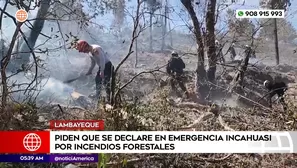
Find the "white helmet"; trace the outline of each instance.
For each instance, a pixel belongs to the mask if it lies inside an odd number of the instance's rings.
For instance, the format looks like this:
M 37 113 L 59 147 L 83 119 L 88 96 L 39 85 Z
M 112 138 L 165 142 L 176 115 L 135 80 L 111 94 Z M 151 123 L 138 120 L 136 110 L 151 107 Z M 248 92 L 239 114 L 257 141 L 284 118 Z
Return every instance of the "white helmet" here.
M 235 46 L 235 43 L 232 43 L 232 46 Z
M 265 80 L 263 84 L 266 88 L 270 82 L 267 80 Z
M 246 49 L 247 48 L 251 47 L 249 45 L 245 45 Z
M 219 43 L 219 41 L 217 40 L 215 40 L 215 44 L 218 45 Z
M 176 53 L 178 52 L 172 51 L 171 55 L 173 56 L 177 56 L 178 54 Z

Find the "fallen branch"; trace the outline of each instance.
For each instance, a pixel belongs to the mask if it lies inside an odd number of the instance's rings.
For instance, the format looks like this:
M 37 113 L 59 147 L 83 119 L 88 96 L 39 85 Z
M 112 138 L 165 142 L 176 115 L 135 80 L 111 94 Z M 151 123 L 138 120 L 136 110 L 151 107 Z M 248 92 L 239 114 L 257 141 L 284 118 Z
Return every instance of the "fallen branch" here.
M 64 113 L 64 111 L 59 103 L 58 106 L 61 112 Z
M 76 110 L 81 110 L 83 112 L 87 112 L 89 111 L 79 106 L 72 106 L 60 104 L 54 103 L 50 103 L 48 107 L 52 107 L 55 108 L 55 106 L 58 106 L 60 111 L 63 112 L 65 111 L 61 111 L 62 108 L 67 109 L 65 112 L 66 112 L 71 109 L 73 110 L 78 109 Z
M 179 128 L 179 130 L 183 130 L 188 129 L 197 128 L 200 124 L 200 123 L 213 117 L 214 117 L 214 114 L 210 112 L 206 112 L 208 113 L 205 113 L 202 115 L 190 125 L 185 127 Z
M 236 94 L 240 97 L 249 101 L 253 103 L 262 107 L 263 109 L 268 110 L 272 112 L 272 110 L 270 108 L 266 107 L 265 106 L 261 104 L 246 97 L 241 95 L 241 94 L 234 92 Z
M 223 126 L 225 130 L 230 131 L 236 131 L 230 127 L 226 124 L 220 114 L 218 117 L 218 119 L 219 123 Z
M 159 71 L 160 68 L 157 69 L 148 71 L 144 71 L 137 74 L 133 77 L 127 82 L 120 87 L 117 91 L 115 95 L 116 98 L 120 92 L 128 85 L 134 81 L 134 79 L 135 79 L 139 76 L 143 74 L 149 73 L 153 74 L 152 73 Z

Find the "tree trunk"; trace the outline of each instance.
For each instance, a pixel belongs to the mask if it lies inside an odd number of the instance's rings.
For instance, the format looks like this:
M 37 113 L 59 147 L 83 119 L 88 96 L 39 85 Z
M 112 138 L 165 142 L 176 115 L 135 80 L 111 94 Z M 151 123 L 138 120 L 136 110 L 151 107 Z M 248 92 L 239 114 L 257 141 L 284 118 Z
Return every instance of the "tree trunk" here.
M 138 62 L 138 38 L 136 38 L 135 41 L 135 61 L 134 68 L 137 68 Z M 137 33 L 139 30 L 139 26 L 137 29 Z
M 173 39 L 172 34 L 171 25 L 169 21 L 168 23 L 168 27 L 170 31 L 169 30 L 170 40 L 170 47 L 173 48 Z
M 0 115 L 4 115 L 0 117 L 4 119 L 4 121 L 10 121 L 11 112 L 7 111 L 9 113 L 5 113 L 5 110 L 7 103 L 7 99 L 9 95 L 9 87 L 7 83 L 8 78 L 6 73 L 6 69 L 10 61 L 12 56 L 12 52 L 16 41 L 17 40 L 17 36 L 20 30 L 21 30 L 21 26 L 24 24 L 22 22 L 18 22 L 9 47 L 7 52 L 5 56 L 1 60 L 1 81 L 2 87 L 1 92 L 2 90 L 1 97 L 1 113 Z M 7 124 L 6 122 L 5 124 Z
M 152 31 L 153 27 L 153 12 L 151 8 L 150 15 L 150 40 L 149 44 L 150 42 L 149 47 L 150 52 L 154 51 L 153 50 L 153 37 L 152 33 L 153 29 Z
M 171 26 L 170 21 L 168 21 L 168 25 L 170 40 L 170 47 L 173 48 L 173 40 Z M 169 18 L 169 12 L 171 11 L 167 11 L 167 13 L 166 17 Z M 169 3 L 170 2 L 166 1 L 167 3 L 167 8 L 168 10 Z
M 273 19 L 274 23 L 274 39 L 275 45 L 276 59 L 276 65 L 279 65 L 279 53 L 278 38 L 277 23 L 277 18 L 275 18 Z
M 22 66 L 20 65 L 25 65 L 29 63 L 30 59 L 31 52 L 30 49 L 31 48 L 33 49 L 36 43 L 37 39 L 43 28 L 45 20 L 45 17 L 47 13 L 50 6 L 50 1 L 52 0 L 42 0 L 40 4 L 41 4 L 39 9 L 38 10 L 37 14 L 36 19 L 33 24 L 32 28 L 30 31 L 30 33 L 28 39 L 27 39 L 30 46 L 27 45 L 25 41 L 23 41 L 20 47 L 19 59 L 15 60 L 16 68 L 18 68 Z
M 168 14 L 167 7 L 167 0 L 165 1 L 165 5 L 164 16 L 163 15 L 164 20 L 162 19 L 163 26 L 162 29 L 163 27 L 162 34 L 162 45 L 161 50 L 164 51 L 165 45 L 165 38 L 167 31 L 167 12 Z
M 248 66 L 250 53 L 251 54 L 249 50 L 249 53 L 245 56 L 244 60 L 241 61 L 243 62 L 241 62 L 237 72 L 234 77 L 230 85 L 229 91 L 227 92 L 231 93 L 234 89 L 235 87 L 236 89 L 239 93 L 243 93 L 243 92 L 241 88 L 243 86 L 244 78 L 245 71 L 246 71 Z M 238 89 L 238 83 L 240 87 Z
M 194 28 L 194 34 L 196 39 L 198 56 L 198 60 L 196 72 L 197 73 L 196 84 L 196 89 L 199 93 L 202 99 L 203 99 L 207 96 L 209 89 L 207 86 L 206 75 L 206 73 L 204 65 L 204 47 L 201 33 L 200 24 L 197 17 L 192 5 L 191 0 L 181 0 L 181 2 L 187 10 L 191 18 Z
M 216 0 L 209 0 L 208 3 L 206 19 L 206 24 L 207 32 L 206 36 L 207 40 L 206 39 L 207 51 L 209 68 L 207 73 L 208 79 L 209 81 L 213 81 L 215 80 L 216 66 L 217 58 L 215 46 L 215 14 Z

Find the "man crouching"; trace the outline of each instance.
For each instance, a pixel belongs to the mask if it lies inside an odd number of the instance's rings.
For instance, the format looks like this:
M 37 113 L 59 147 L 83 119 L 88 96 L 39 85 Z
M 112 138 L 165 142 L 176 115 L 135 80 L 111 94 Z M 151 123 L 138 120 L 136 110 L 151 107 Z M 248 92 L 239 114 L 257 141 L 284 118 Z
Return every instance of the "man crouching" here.
M 272 107 L 272 97 L 275 95 L 277 95 L 280 101 L 283 106 L 283 107 L 286 112 L 287 106 L 284 100 L 284 95 L 286 91 L 288 88 L 287 84 L 284 82 L 271 82 L 267 80 L 264 81 L 264 85 L 268 90 L 269 91 L 268 98 L 269 106 Z

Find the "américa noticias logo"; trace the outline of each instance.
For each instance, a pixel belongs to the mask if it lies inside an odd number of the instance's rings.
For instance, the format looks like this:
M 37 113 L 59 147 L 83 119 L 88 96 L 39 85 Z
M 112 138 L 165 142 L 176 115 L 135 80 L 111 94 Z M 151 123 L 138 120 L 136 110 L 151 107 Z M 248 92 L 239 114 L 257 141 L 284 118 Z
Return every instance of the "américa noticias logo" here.
M 39 149 L 41 145 L 41 140 L 40 136 L 34 133 L 30 133 L 26 135 L 23 139 L 23 144 L 24 148 L 31 152 L 33 152 Z

